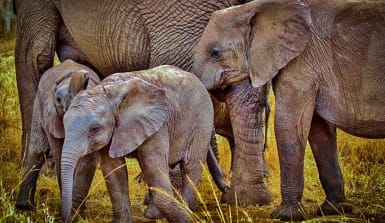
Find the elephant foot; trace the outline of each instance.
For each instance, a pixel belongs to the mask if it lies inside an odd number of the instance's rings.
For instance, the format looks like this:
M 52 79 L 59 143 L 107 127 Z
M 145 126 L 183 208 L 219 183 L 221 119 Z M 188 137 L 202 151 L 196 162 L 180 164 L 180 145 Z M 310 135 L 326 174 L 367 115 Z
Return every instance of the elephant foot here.
M 341 202 L 334 202 L 326 200 L 327 201 L 324 201 L 320 208 L 317 210 L 317 214 L 318 216 L 331 215 L 335 215 L 348 214 L 352 213 L 352 204 L 349 203 L 345 200 Z
M 242 185 L 236 184 L 232 185 L 228 191 L 229 192 L 223 193 L 223 194 L 221 199 L 222 203 L 227 203 L 231 205 L 233 205 L 237 204 L 242 206 L 243 205 L 265 205 L 269 204 L 272 200 L 272 195 L 271 193 L 265 184 L 261 183 L 260 184 L 252 185 Z
M 33 202 L 26 200 L 18 200 L 16 203 L 15 207 L 20 210 L 23 210 L 30 211 L 34 210 L 34 207 Z
M 149 219 L 155 220 L 158 219 L 163 219 L 164 217 L 163 215 L 159 210 L 154 204 L 149 204 L 145 210 L 144 212 L 144 216 Z
M 154 202 L 153 201 L 152 197 L 150 193 L 147 193 L 145 196 L 144 200 L 144 204 L 148 206 L 147 207 L 144 212 L 144 216 L 147 218 L 154 220 L 159 219 L 163 219 L 164 217 L 163 215 L 156 206 Z
M 300 204 L 298 203 L 296 204 L 282 204 L 275 209 L 271 214 L 271 218 L 274 219 L 279 219 L 283 221 L 299 221 L 304 220 L 304 217 L 300 210 Z
M 131 212 L 127 211 L 129 212 L 119 212 L 113 213 L 113 216 L 112 223 L 119 223 L 126 222 L 130 223 L 133 222 Z

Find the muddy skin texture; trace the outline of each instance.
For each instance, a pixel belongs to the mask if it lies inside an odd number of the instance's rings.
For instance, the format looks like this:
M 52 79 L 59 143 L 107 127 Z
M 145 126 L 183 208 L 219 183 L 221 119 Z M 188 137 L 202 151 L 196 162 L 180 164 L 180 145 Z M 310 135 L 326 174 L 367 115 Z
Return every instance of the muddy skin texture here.
M 379 1 L 365 2 L 308 0 L 298 1 L 263 0 L 251 2 L 241 6 L 219 11 L 213 14 L 196 48 L 194 71 L 208 89 L 222 88 L 249 78 L 255 88 L 261 87 L 273 78 L 273 87 L 276 98 L 275 131 L 280 162 L 282 203 L 272 212 L 271 217 L 286 220 L 299 220 L 303 218 L 299 210 L 304 184 L 303 169 L 305 144 L 309 140 L 317 164 L 321 183 L 326 195 L 326 199 L 317 214 L 329 214 L 348 213 L 352 211 L 352 207 L 345 198 L 343 181 L 337 155 L 336 136 L 336 127 L 356 136 L 371 138 L 385 138 L 385 112 L 384 108 L 385 88 L 385 39 L 385 5 Z
M 54 158 L 57 176 L 60 186 L 60 160 L 64 139 L 63 116 L 70 104 L 73 97 L 80 91 L 90 87 L 94 86 L 100 82 L 99 77 L 92 70 L 71 60 L 67 60 L 60 64 L 46 71 L 42 77 L 39 84 L 37 95 L 34 102 L 31 136 L 31 141 L 27 150 L 28 154 L 26 158 L 25 175 L 21 184 L 16 203 L 17 208 L 23 210 L 32 210 L 34 207 L 34 196 L 36 188 L 36 183 L 40 170 L 49 154 Z M 98 159 L 96 155 L 92 154 L 89 156 L 85 157 L 80 161 L 76 171 L 78 175 L 82 175 L 84 177 L 76 179 L 73 204 L 74 208 L 78 209 L 86 197 L 92 180 Z M 80 209 L 81 214 L 84 209 L 84 205 Z M 87 165 L 82 165 L 87 162 Z
M 96 151 L 102 151 L 101 160 L 103 173 L 107 173 L 125 163 L 124 156 L 131 155 L 137 158 L 143 172 L 144 180 L 151 188 L 152 199 L 163 216 L 170 222 L 192 222 L 191 216 L 176 203 L 163 193 L 174 196 L 168 170 L 179 163 L 182 181 L 180 193 L 190 209 L 195 210 L 195 192 L 189 180 L 197 186 L 201 175 L 201 163 L 205 161 L 209 150 L 214 117 L 214 110 L 208 93 L 197 77 L 190 73 L 169 65 L 142 71 L 114 74 L 103 80 L 101 84 L 93 88 L 80 92 L 73 100 L 64 118 L 65 138 L 62 155 L 62 217 L 67 222 L 71 221 L 71 205 L 74 168 L 81 157 Z M 128 222 L 133 222 L 129 207 L 130 203 L 127 190 L 116 191 L 109 196 L 117 196 L 113 200 L 123 203 L 113 204 L 113 208 L 125 205 L 127 215 L 120 219 L 113 219 Z M 118 168 L 119 171 L 113 173 L 114 178 L 107 181 L 112 185 L 128 188 L 126 168 Z M 193 97 L 195 100 L 186 100 Z
M 130 1 L 117 0 L 112 3 L 100 0 L 91 0 L 79 1 L 75 0 L 63 1 L 38 0 L 34 1 L 16 0 L 16 8 L 18 23 L 16 50 L 16 69 L 23 128 L 23 148 L 28 145 L 32 110 L 31 103 L 36 93 L 38 82 L 43 72 L 52 66 L 55 50 L 61 59 L 66 58 L 71 58 L 96 69 L 99 74 L 106 76 L 115 72 L 140 70 L 164 64 L 174 65 L 190 72 L 192 67 L 193 48 L 197 43 L 211 15 L 214 11 L 235 5 L 244 4 L 245 0 L 189 0 L 185 1 L 171 0 L 165 2 L 160 0 Z M 220 93 L 229 98 L 223 100 L 222 105 L 224 109 L 215 107 L 216 114 L 227 119 L 222 123 L 226 123 L 227 129 L 221 129 L 221 125 L 215 127 L 217 132 L 235 132 L 230 141 L 234 151 L 233 162 L 239 164 L 233 165 L 232 172 L 236 177 L 247 181 L 235 186 L 245 191 L 253 189 L 255 184 L 254 179 L 263 179 L 261 167 L 248 169 L 244 166 L 260 164 L 261 152 L 263 150 L 262 135 L 258 133 L 260 126 L 257 109 L 247 104 L 256 104 L 259 99 L 253 96 L 252 92 L 237 94 L 224 90 Z M 238 196 L 240 203 L 263 204 L 267 202 L 250 202 L 250 197 L 256 201 L 260 200 L 259 196 L 270 196 L 269 190 L 265 189 L 253 194 Z M 241 110 L 244 117 L 232 120 Z M 240 86 L 251 88 L 248 82 Z M 224 199 L 230 203 L 234 203 L 233 199 Z M 246 120 L 251 120 L 252 126 L 247 124 Z M 236 99 L 238 103 L 227 103 Z M 217 113 L 223 110 L 227 115 Z

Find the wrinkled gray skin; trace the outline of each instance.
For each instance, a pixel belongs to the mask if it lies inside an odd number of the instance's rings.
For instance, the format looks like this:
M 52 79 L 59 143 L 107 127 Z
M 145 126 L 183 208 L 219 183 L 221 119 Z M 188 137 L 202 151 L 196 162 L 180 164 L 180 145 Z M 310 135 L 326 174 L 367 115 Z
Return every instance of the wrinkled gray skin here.
M 244 3 L 244 0 L 188 0 L 184 1 L 174 0 L 117 1 L 87 0 L 82 1 L 74 0 L 61 1 L 41 0 L 28 1 L 24 0 L 16 0 L 16 8 L 18 24 L 15 58 L 18 88 L 19 92 L 23 126 L 23 146 L 27 142 L 32 111 L 30 105 L 33 100 L 41 74 L 52 65 L 55 51 L 58 55 L 60 60 L 71 58 L 96 69 L 104 76 L 117 72 L 139 70 L 165 64 L 174 65 L 191 72 L 193 48 L 197 43 L 212 12 L 234 5 Z M 222 197 L 224 202 L 235 203 L 235 192 L 239 200 L 239 204 L 265 204 L 270 202 L 272 196 L 264 183 L 264 176 L 263 139 L 263 132 L 259 130 L 263 124 L 261 119 L 255 118 L 261 116 L 264 104 L 257 101 L 263 101 L 266 95 L 257 90 L 252 88 L 250 83 L 246 82 L 224 89 L 217 94 L 223 99 L 214 107 L 216 115 L 215 122 L 217 132 L 231 132 L 231 143 L 233 150 L 232 180 L 230 190 Z
M 253 2 L 226 10 L 216 12 L 212 17 L 196 49 L 195 62 L 195 71 L 208 89 L 226 86 L 250 78 L 254 87 L 260 87 L 273 78 L 273 87 L 276 99 L 275 130 L 280 163 L 282 203 L 272 213 L 271 217 L 286 220 L 304 219 L 299 210 L 304 186 L 303 169 L 305 144 L 309 140 L 317 165 L 321 182 L 326 195 L 326 200 L 318 210 L 318 214 L 334 214 L 352 212 L 352 207 L 346 201 L 342 176 L 337 156 L 336 135 L 336 127 L 356 136 L 371 138 L 385 138 L 385 87 L 385 5 L 383 1 L 360 2 L 356 1 L 325 1 L 317 0 L 291 1 L 264 0 Z
M 56 66 L 46 71 L 40 81 L 36 98 L 34 103 L 31 136 L 31 141 L 29 145 L 27 159 L 24 176 L 20 188 L 16 203 L 16 207 L 23 210 L 32 210 L 34 206 L 34 196 L 36 188 L 36 183 L 40 170 L 48 156 L 53 156 L 55 164 L 57 177 L 60 185 L 60 169 L 61 153 L 64 139 L 63 116 L 73 97 L 80 91 L 94 86 L 100 82 L 97 74 L 87 67 L 70 60 L 66 60 L 61 64 Z M 81 203 L 87 194 L 93 177 L 97 162 L 97 156 L 93 154 L 82 159 L 77 167 L 77 174 L 84 176 L 76 179 L 74 190 L 74 207 L 78 208 Z
M 172 187 L 168 170 L 179 163 L 182 175 L 182 186 L 180 193 L 190 209 L 195 210 L 195 193 L 190 181 L 197 186 L 201 175 L 201 163 L 205 161 L 209 147 L 214 117 L 213 107 L 208 93 L 204 87 L 194 75 L 172 66 L 161 66 L 152 69 L 128 73 L 119 73 L 111 75 L 95 87 L 81 92 L 74 98 L 64 118 L 65 138 L 62 155 L 62 218 L 71 221 L 70 207 L 71 203 L 74 170 L 80 158 L 93 152 L 102 150 L 104 154 L 101 159 L 101 163 L 124 163 L 124 156 L 129 155 L 135 156 L 138 160 L 144 175 L 145 182 L 152 188 L 158 188 L 152 191 L 153 201 L 169 222 L 191 222 L 189 214 L 180 207 L 174 201 L 158 191 L 159 188 L 173 197 Z M 120 197 L 129 210 L 130 202 L 127 194 Z M 112 183 L 125 183 L 127 187 L 127 172 L 124 178 Z M 101 166 L 104 173 L 111 170 Z M 118 171 L 126 172 L 126 168 L 118 168 Z

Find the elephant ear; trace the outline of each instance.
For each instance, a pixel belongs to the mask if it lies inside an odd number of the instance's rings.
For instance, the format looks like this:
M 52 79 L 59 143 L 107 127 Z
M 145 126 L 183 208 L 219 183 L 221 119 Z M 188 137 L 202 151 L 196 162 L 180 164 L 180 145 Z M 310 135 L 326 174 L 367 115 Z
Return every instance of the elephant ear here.
M 80 70 L 73 73 L 71 75 L 72 77 L 70 81 L 69 88 L 69 94 L 73 97 L 80 91 L 86 89 L 89 81 L 89 72 L 85 70 Z
M 159 130 L 164 123 L 168 113 L 165 91 L 149 83 L 138 78 L 133 78 L 127 81 L 123 81 L 118 84 L 109 85 L 105 87 L 108 97 L 112 99 L 117 106 L 115 115 L 116 117 L 116 126 L 112 138 L 109 154 L 113 158 L 124 156 L 132 152 L 144 142 L 149 137 Z
M 53 98 L 51 98 L 48 103 L 44 111 L 44 121 L 46 122 L 45 126 L 46 126 L 48 131 L 53 137 L 58 138 L 64 138 L 65 134 L 64 135 L 63 116 L 58 114 L 54 104 L 54 102 Z M 54 94 L 51 94 L 50 97 L 54 97 Z
M 250 24 L 249 47 L 249 73 L 253 87 L 260 87 L 265 84 L 278 74 L 279 70 L 286 66 L 292 60 L 299 56 L 306 46 L 310 38 L 311 34 L 310 28 L 311 22 L 311 13 L 310 8 L 298 0 L 262 0 L 258 1 L 253 1 L 244 5 L 234 8 L 233 13 L 237 15 L 232 17 L 240 24 Z

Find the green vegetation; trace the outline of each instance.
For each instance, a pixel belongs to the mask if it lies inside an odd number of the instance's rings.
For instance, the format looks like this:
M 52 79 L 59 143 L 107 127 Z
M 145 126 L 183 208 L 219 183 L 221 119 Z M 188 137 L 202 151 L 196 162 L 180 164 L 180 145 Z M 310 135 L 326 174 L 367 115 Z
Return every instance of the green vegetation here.
M 305 186 L 303 200 L 304 211 L 309 222 L 384 222 L 385 215 L 385 140 L 370 140 L 354 137 L 338 131 L 339 158 L 344 176 L 347 197 L 354 205 L 354 213 L 350 215 L 315 217 L 315 209 L 322 203 L 324 196 L 318 177 L 317 169 L 310 148 L 307 148 L 305 160 Z M 20 151 L 21 125 L 15 76 L 13 49 L 15 40 L 0 40 L 0 169 L 0 222 L 52 222 L 58 220 L 60 208 L 60 194 L 55 176 L 51 171 L 40 176 L 35 197 L 36 208 L 34 212 L 19 211 L 14 206 L 18 186 L 22 179 L 22 170 L 17 169 L 20 163 Z M 269 139 L 269 148 L 266 153 L 266 158 L 270 168 L 269 186 L 273 194 L 274 201 L 271 205 L 262 207 L 231 207 L 227 205 L 219 204 L 220 192 L 216 189 L 207 173 L 203 175 L 201 183 L 197 189 L 198 195 L 198 209 L 195 215 L 196 222 L 219 222 L 223 223 L 232 222 L 278 222 L 268 218 L 269 214 L 280 203 L 279 167 L 273 128 L 270 128 Z M 87 202 L 86 220 L 81 218 L 80 222 L 109 222 L 111 218 L 111 206 L 101 172 L 97 171 Z M 144 209 L 143 201 L 147 188 L 143 183 L 138 183 L 134 178 L 140 171 L 136 160 L 131 159 L 126 161 L 130 176 L 130 195 L 135 222 L 150 222 L 142 216 Z M 225 139 L 218 136 L 221 165 L 227 172 L 230 167 L 230 150 Z M 273 118 L 269 126 L 273 127 Z M 271 101 L 275 102 L 272 96 Z

